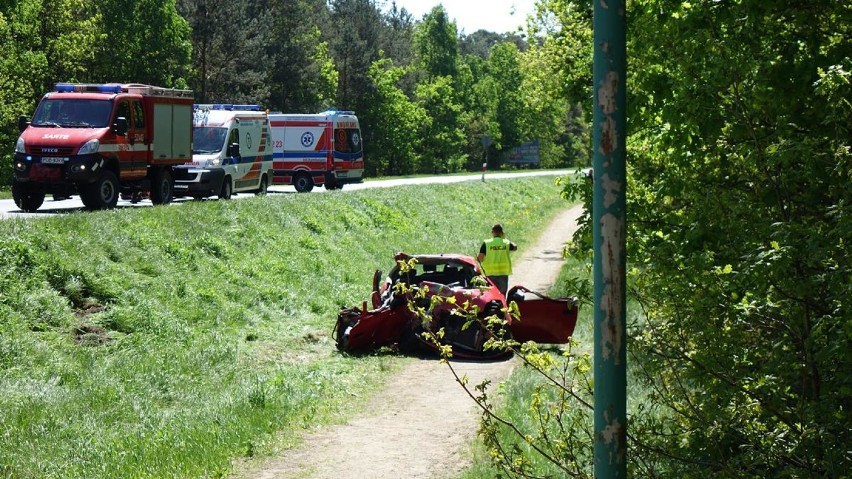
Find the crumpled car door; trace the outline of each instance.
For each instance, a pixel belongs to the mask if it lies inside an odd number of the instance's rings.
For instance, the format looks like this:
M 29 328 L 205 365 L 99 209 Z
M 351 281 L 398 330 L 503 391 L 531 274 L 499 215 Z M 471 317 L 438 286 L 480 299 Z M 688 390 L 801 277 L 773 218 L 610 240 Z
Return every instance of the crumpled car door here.
M 510 301 L 515 301 L 519 312 L 519 317 L 512 316 L 511 327 L 512 337 L 519 342 L 534 341 L 541 344 L 566 344 L 572 335 L 576 324 L 578 311 L 577 303 L 575 298 L 552 298 L 537 292 L 529 290 L 522 286 L 516 286 L 508 291 L 508 297 Z

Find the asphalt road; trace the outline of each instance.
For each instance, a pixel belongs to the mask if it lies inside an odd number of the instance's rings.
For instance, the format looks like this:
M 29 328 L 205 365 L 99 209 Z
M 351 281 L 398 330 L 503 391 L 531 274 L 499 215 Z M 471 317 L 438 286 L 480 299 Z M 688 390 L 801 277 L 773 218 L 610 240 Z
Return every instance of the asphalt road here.
M 75 196 L 68 200 L 54 201 L 49 195 L 40 209 L 34 213 L 27 213 L 20 210 L 11 199 L 0 200 L 0 218 L 4 219 L 11 218 L 43 217 L 86 211 L 79 197 Z M 447 184 L 468 181 L 482 181 L 483 175 L 479 174 L 392 179 L 369 181 L 363 183 L 346 185 L 342 191 L 350 191 L 371 188 L 393 187 L 407 185 L 430 184 Z M 488 173 L 484 175 L 485 181 L 497 179 L 506 179 L 515 177 L 538 176 L 563 176 L 572 174 L 575 170 L 544 170 L 538 171 L 503 173 Z M 153 204 L 147 199 L 133 205 L 129 200 L 119 200 L 116 209 L 128 208 L 149 207 Z M 296 194 L 295 188 L 288 186 L 273 186 L 269 188 L 269 194 Z M 190 198 L 178 198 L 171 204 L 176 206 L 187 201 L 195 201 Z M 237 199 L 249 197 L 254 195 L 244 193 L 240 194 L 235 193 L 232 198 Z M 315 187 L 312 193 L 319 193 L 327 191 L 322 187 Z M 219 201 L 215 196 L 202 201 Z

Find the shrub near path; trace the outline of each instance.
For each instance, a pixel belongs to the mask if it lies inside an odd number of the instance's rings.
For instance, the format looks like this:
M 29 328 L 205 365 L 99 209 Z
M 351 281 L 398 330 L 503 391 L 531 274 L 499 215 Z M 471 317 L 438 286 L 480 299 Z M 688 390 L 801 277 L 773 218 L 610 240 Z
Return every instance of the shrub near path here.
M 322 428 L 308 435 L 301 446 L 284 452 L 281 457 L 240 476 L 261 479 L 381 479 L 400 477 L 411 479 L 444 479 L 460 474 L 469 462 L 468 446 L 478 427 L 479 412 L 446 366 L 435 359 L 423 359 L 412 362 L 394 376 L 380 393 L 371 399 L 366 410 L 343 425 Z M 562 245 L 572 237 L 582 206 L 575 206 L 557 215 L 535 244 L 524 247 L 520 258 L 516 258 L 511 283 L 524 285 L 534 290 L 547 291 L 556 279 L 562 265 Z M 493 385 L 506 377 L 517 362 L 510 360 L 495 362 L 454 362 L 453 366 L 459 374 L 468 376 L 470 388 L 488 378 Z

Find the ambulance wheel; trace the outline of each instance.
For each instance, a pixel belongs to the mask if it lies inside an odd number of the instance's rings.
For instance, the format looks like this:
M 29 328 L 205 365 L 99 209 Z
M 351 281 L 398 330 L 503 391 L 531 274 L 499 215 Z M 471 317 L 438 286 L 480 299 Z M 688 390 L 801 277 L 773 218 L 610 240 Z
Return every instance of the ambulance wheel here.
M 153 176 L 152 187 L 150 194 L 151 201 L 154 205 L 167 204 L 171 203 L 174 197 L 174 182 L 172 174 L 170 170 L 164 168 L 156 171 Z
M 96 181 L 83 187 L 80 196 L 83 203 L 89 210 L 109 209 L 114 208 L 118 201 L 120 193 L 117 176 L 112 171 L 104 170 Z
M 45 196 L 43 191 L 26 183 L 19 183 L 15 182 L 12 186 L 12 192 L 15 203 L 17 207 L 26 212 L 34 212 L 43 205 Z
M 297 192 L 304 193 L 310 192 L 314 186 L 312 179 L 306 174 L 299 174 L 294 178 L 293 184 Z
M 268 177 L 264 174 L 261 179 L 259 188 L 256 193 L 256 195 L 261 196 L 263 196 L 267 194 L 268 190 Z
M 232 183 L 230 177 L 226 176 L 223 180 L 220 192 L 218 196 L 223 200 L 227 200 L 231 198 L 232 194 Z

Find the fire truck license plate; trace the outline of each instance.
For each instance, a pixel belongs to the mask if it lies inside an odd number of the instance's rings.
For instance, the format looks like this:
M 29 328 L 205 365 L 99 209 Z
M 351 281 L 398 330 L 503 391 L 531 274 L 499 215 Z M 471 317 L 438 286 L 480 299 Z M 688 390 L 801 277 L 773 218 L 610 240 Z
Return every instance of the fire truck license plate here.
M 43 157 L 40 161 L 44 164 L 61 164 L 65 163 L 68 159 L 67 157 Z

